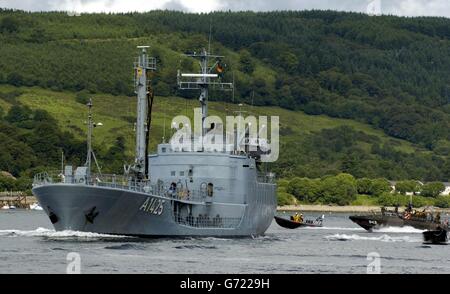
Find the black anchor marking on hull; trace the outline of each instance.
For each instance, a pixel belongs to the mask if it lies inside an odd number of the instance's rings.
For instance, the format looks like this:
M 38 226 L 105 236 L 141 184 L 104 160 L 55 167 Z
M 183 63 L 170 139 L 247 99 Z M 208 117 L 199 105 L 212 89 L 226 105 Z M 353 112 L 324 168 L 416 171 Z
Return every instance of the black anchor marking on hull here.
M 92 224 L 93 224 L 93 223 L 95 219 L 98 215 L 99 213 L 96 208 L 97 207 L 95 207 L 91 208 L 89 211 L 88 210 L 85 214 L 86 221 Z

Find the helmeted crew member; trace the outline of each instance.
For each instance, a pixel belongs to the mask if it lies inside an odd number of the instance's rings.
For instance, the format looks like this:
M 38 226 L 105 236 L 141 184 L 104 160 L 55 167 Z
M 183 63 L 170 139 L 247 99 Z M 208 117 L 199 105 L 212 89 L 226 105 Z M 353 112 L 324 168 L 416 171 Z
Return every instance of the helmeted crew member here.
M 436 223 L 440 223 L 441 219 L 441 215 L 439 211 L 436 215 L 435 220 Z
M 405 219 L 409 220 L 411 217 L 411 212 L 405 211 L 404 215 L 404 219 Z
M 412 212 L 413 208 L 411 203 L 409 203 L 407 209 L 404 211 L 411 212 Z

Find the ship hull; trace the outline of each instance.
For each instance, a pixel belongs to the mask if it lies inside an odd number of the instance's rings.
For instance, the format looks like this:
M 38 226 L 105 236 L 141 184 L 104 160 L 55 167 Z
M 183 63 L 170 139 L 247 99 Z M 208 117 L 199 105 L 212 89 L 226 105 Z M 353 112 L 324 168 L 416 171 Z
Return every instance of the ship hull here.
M 404 219 L 399 216 L 391 215 L 393 216 L 379 215 L 372 215 L 368 216 L 350 216 L 351 220 L 366 230 L 370 231 L 375 229 L 379 229 L 383 227 L 405 227 L 407 226 L 422 230 L 434 230 L 438 228 L 440 224 L 432 222 L 416 220 L 410 220 Z
M 242 237 L 263 235 L 272 222 L 276 208 L 276 203 L 252 205 L 248 204 L 242 205 L 221 203 L 203 204 L 178 203 L 168 198 L 149 194 L 120 189 L 82 185 L 57 184 L 40 186 L 33 188 L 33 193 L 52 222 L 55 230 L 62 231 L 67 230 L 129 236 L 152 237 L 214 236 L 229 237 Z M 226 215 L 229 219 L 238 220 L 233 227 L 217 225 L 212 221 L 205 225 L 198 225 L 196 220 L 185 221 L 177 216 L 176 212 L 187 208 L 191 211 L 203 212 L 203 215 L 209 214 L 213 216 Z

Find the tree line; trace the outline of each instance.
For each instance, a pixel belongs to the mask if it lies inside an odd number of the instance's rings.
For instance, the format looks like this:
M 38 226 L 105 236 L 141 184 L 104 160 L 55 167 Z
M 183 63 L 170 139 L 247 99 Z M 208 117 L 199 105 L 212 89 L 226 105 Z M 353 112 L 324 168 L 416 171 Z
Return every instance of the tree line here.
M 357 179 L 349 174 L 342 173 L 335 176 L 327 176 L 315 179 L 297 177 L 290 180 L 280 180 L 278 184 L 280 186 L 278 195 L 279 205 L 287 205 L 292 204 L 294 199 L 303 204 L 332 204 L 340 206 L 354 204 L 357 199 L 358 195 L 368 196 L 371 203 L 386 206 L 405 206 L 412 200 L 413 207 L 421 207 L 427 205 L 432 205 L 443 208 L 450 208 L 450 196 L 441 195 L 445 190 L 445 185 L 441 182 L 431 182 L 423 184 L 417 181 L 410 180 L 406 181 L 400 181 L 394 184 L 383 178 L 374 179 L 364 178 Z

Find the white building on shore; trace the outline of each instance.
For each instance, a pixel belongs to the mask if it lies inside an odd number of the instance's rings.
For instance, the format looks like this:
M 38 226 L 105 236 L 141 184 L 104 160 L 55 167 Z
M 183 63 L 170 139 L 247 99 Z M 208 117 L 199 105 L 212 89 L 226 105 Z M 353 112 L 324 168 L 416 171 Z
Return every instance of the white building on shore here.
M 446 188 L 443 193 L 440 194 L 442 195 L 448 195 L 446 196 L 450 195 L 450 183 L 448 182 L 444 183 L 444 184 Z

